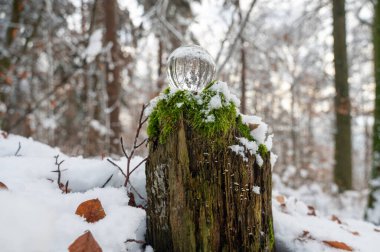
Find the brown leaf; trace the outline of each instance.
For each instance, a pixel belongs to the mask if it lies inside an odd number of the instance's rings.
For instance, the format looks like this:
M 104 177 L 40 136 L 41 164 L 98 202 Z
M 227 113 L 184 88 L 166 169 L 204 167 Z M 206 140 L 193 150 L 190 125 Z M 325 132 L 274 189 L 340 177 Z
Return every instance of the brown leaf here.
M 303 230 L 303 231 L 302 235 L 299 235 L 296 239 L 302 242 L 304 242 L 310 240 L 315 240 L 315 238 L 311 236 L 310 232 L 306 230 Z
M 87 222 L 93 223 L 98 221 L 101 219 L 103 219 L 106 215 L 102 206 L 101 202 L 97 199 L 92 199 L 81 203 L 78 207 L 75 213 L 80 216 L 85 218 Z
M 331 218 L 331 220 L 338 223 L 338 224 L 342 224 L 341 220 L 335 215 L 332 215 Z
M 90 231 L 86 231 L 86 232 L 75 240 L 68 248 L 69 252 L 102 252 L 102 249 L 94 238 Z
M 0 182 L 0 190 L 8 190 L 8 188 L 4 183 Z
M 258 128 L 260 124 L 249 124 L 249 128 L 252 130 L 254 130 Z
M 353 249 L 349 246 L 346 244 L 342 242 L 334 241 L 323 241 L 323 242 L 331 247 L 347 251 L 353 251 Z
M 380 229 L 374 228 L 375 233 L 376 232 L 380 232 Z
M 308 214 L 308 215 L 315 216 L 316 216 L 315 208 L 312 206 L 308 205 L 308 211 L 309 209 Z
M 359 232 L 355 231 L 348 231 L 351 233 L 356 236 L 360 236 Z
M 285 197 L 282 195 L 278 195 L 277 197 L 276 195 L 276 200 L 281 204 L 285 204 Z

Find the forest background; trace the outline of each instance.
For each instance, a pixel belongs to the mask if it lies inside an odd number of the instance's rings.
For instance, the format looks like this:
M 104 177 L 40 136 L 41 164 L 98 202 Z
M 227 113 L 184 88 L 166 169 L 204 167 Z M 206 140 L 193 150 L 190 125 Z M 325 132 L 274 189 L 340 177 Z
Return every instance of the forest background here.
M 340 13 L 345 13 L 345 24 L 349 96 L 342 106 L 336 106 L 337 88 L 335 81 L 333 21 L 333 1 L 325 0 L 202 0 L 197 1 L 179 0 L 60 0 L 12 0 L 0 0 L 0 128 L 8 132 L 33 138 L 59 148 L 66 154 L 96 157 L 122 154 L 119 140 L 122 135 L 127 143 L 132 143 L 142 105 L 147 103 L 167 86 L 166 63 L 169 54 L 180 45 L 199 44 L 211 53 L 217 65 L 217 79 L 227 82 L 241 100 L 241 113 L 259 115 L 269 126 L 269 133 L 274 135 L 274 151 L 279 157 L 274 169 L 274 182 L 292 188 L 313 184 L 325 193 L 332 194 L 348 189 L 356 190 L 356 197 L 364 207 L 373 165 L 373 134 L 375 90 L 373 32 L 376 1 L 366 0 L 346 0 Z M 333 173 L 339 161 L 336 155 L 337 143 L 337 113 L 347 115 L 351 129 L 344 134 L 353 137 L 342 159 L 352 161 L 351 167 L 345 166 L 345 173 L 352 174 L 352 182 L 347 186 L 333 183 L 339 175 Z

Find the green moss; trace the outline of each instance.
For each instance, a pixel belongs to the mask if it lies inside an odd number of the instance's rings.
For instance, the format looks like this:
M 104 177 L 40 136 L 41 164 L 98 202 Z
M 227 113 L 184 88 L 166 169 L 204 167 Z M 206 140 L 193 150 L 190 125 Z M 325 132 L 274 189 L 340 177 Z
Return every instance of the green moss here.
M 262 156 L 260 157 L 265 158 L 269 153 L 269 151 L 268 151 L 266 146 L 264 144 L 260 144 L 258 148 L 258 153 Z
M 223 95 L 207 88 L 199 94 L 184 90 L 180 90 L 170 94 L 170 89 L 166 89 L 164 92 L 164 98 L 160 99 L 150 116 L 147 130 L 149 138 L 153 139 L 158 137 L 159 143 L 164 143 L 168 136 L 177 125 L 178 120 L 183 117 L 186 122 L 198 131 L 208 137 L 218 136 L 227 134 L 230 128 L 235 126 L 236 110 L 236 106 L 231 102 L 227 102 Z M 209 110 L 208 106 L 212 97 L 217 96 L 219 94 L 222 104 L 220 108 Z
M 150 139 L 157 140 L 161 145 L 165 142 L 170 133 L 174 131 L 181 117 L 186 123 L 199 133 L 207 137 L 213 138 L 215 140 L 221 139 L 233 129 L 237 129 L 237 136 L 246 138 L 250 141 L 256 141 L 250 134 L 251 130 L 247 125 L 243 123 L 241 115 L 237 115 L 235 104 L 225 98 L 223 94 L 210 88 L 216 82 L 212 82 L 199 94 L 184 90 L 179 90 L 173 93 L 168 87 L 160 97 L 150 116 L 147 131 Z M 216 96 L 220 96 L 215 99 L 220 99 L 222 106 L 211 109 L 209 105 L 212 98 L 214 100 Z M 265 145 L 260 144 L 258 152 L 264 159 L 267 155 L 268 151 Z
M 274 235 L 273 222 L 271 218 L 269 221 L 269 243 L 270 249 L 268 250 L 273 251 L 275 243 L 275 237 Z
M 189 98 L 190 94 L 186 91 L 178 91 L 170 96 L 170 90 L 168 87 L 163 93 L 170 98 L 159 100 L 156 106 L 149 117 L 149 121 L 147 131 L 149 138 L 157 138 L 159 135 L 159 142 L 164 143 L 168 135 L 172 132 L 183 112 L 185 108 L 188 108 L 194 106 L 194 100 Z
M 242 137 L 246 138 L 250 141 L 255 141 L 253 137 L 251 136 L 250 131 L 251 131 L 249 127 L 245 124 L 242 122 L 242 118 L 240 114 L 237 118 L 237 124 L 236 124 L 238 132 L 240 133 Z

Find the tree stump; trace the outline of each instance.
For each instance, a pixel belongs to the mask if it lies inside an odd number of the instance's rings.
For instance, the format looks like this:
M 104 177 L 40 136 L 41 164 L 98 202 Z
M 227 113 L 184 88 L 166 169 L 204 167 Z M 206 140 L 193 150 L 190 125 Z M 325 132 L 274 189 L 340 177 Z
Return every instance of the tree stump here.
M 270 151 L 262 154 L 263 163 L 260 168 L 254 155 L 248 153 L 246 157 L 236 154 L 231 147 L 238 143 L 237 137 L 241 137 L 241 133 L 238 128 L 236 122 L 232 121 L 231 126 L 227 131 L 218 133 L 211 138 L 206 136 L 193 126 L 189 120 L 187 108 L 184 108 L 179 115 L 172 130 L 162 144 L 157 137 L 150 137 L 149 154 L 146 166 L 146 186 L 148 199 L 147 212 L 147 243 L 153 246 L 154 251 L 274 251 L 274 236 L 272 220 L 271 199 L 271 174 Z

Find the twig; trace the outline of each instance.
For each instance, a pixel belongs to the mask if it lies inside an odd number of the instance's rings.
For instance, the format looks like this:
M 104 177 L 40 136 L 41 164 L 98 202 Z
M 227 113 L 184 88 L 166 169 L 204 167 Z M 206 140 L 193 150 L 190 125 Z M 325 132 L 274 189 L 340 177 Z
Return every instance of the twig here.
M 129 184 L 132 190 L 133 189 L 134 190 L 137 195 L 138 195 L 140 199 L 145 200 L 146 200 L 136 189 L 132 184 L 130 181 Z
M 131 170 L 129 174 L 131 175 L 140 165 L 147 161 L 147 158 L 144 158 L 138 165 Z
M 19 152 L 21 149 L 21 144 L 22 143 L 18 142 L 18 148 L 14 155 L 15 156 L 20 156 L 19 153 Z
M 111 175 L 101 187 L 102 188 L 104 188 L 109 182 L 112 178 L 113 176 L 113 174 L 111 174 Z
M 124 172 L 121 167 L 112 161 L 111 159 L 107 158 L 107 161 L 119 169 L 119 170 L 126 179 L 127 177 L 127 176 Z
M 119 165 L 118 165 L 111 160 L 109 159 L 106 160 L 114 166 L 118 168 L 118 169 L 122 174 L 126 179 L 127 177 L 127 176 Z M 136 193 L 141 199 L 146 200 L 135 188 L 131 183 L 129 180 L 128 184 L 130 185 L 131 189 L 133 189 Z M 133 170 L 135 170 L 134 168 Z
M 226 57 L 221 65 L 219 66 L 218 71 L 218 76 L 232 55 L 237 43 L 241 36 L 249 19 L 250 13 L 251 13 L 253 8 L 257 1 L 258 0 L 253 0 L 245 17 L 242 24 L 241 25 L 238 33 L 234 40 Z
M 137 143 L 139 138 L 142 127 L 147 120 L 149 118 L 143 118 L 144 116 L 144 112 L 147 106 L 147 105 L 143 104 L 141 112 L 139 118 L 139 122 L 133 144 L 130 152 L 128 153 L 126 150 L 122 136 L 120 139 L 122 151 L 127 159 L 126 172 L 124 172 L 122 168 L 110 159 L 108 158 L 106 160 L 114 166 L 117 167 L 124 177 L 125 178 L 124 187 L 127 187 L 127 192 L 130 193 L 129 191 L 128 184 L 130 185 L 130 189 L 134 190 L 139 197 L 144 200 L 146 200 L 142 195 L 138 193 L 138 192 L 131 183 L 130 181 L 130 177 L 132 173 L 138 169 L 141 165 L 147 161 L 147 158 L 145 158 L 138 163 L 137 165 L 132 168 L 131 167 L 131 161 L 135 153 L 136 149 L 137 149 L 147 142 L 147 139 L 142 140 L 140 143 Z M 105 184 L 109 181 L 107 179 L 107 181 Z
M 64 171 L 66 171 L 66 169 L 61 170 L 61 166 L 62 164 L 65 160 L 58 162 L 59 155 L 55 155 L 57 156 L 54 156 L 55 160 L 55 165 L 57 166 L 57 170 L 53 170 L 52 172 L 56 172 L 58 175 L 57 182 L 58 186 L 62 191 L 62 192 L 66 193 L 70 192 L 70 191 L 69 187 L 68 189 L 69 181 L 66 181 L 65 186 L 61 181 L 61 173 Z
M 225 35 L 225 38 L 222 40 L 220 48 L 218 52 L 215 60 L 215 64 L 218 65 L 220 58 L 224 49 L 224 46 L 228 39 L 233 29 L 235 22 L 233 17 L 232 20 Z M 235 13 L 234 11 L 232 14 L 232 18 Z
M 65 185 L 65 190 L 64 190 L 66 194 L 71 190 L 68 189 L 69 181 L 68 179 Z
M 140 244 L 146 244 L 146 242 L 142 240 L 130 239 L 128 239 L 124 242 L 126 243 L 130 242 L 134 242 Z
M 127 166 L 126 179 L 124 185 L 126 187 L 129 182 L 130 176 L 132 173 L 132 172 L 136 170 L 136 167 L 131 171 L 130 167 L 132 158 L 135 153 L 136 149 L 140 147 L 144 142 L 145 144 L 146 139 L 141 142 L 142 143 L 137 144 L 137 143 L 141 129 L 143 125 L 147 120 L 147 118 L 143 119 L 144 112 L 147 106 L 148 105 L 143 104 L 139 119 L 139 123 L 138 127 L 136 131 L 135 139 L 134 140 L 133 147 L 130 153 L 128 155 L 127 152 L 125 150 L 122 138 L 121 139 L 121 143 L 123 151 L 127 159 Z M 139 167 L 142 163 L 146 161 L 146 159 L 145 159 L 136 166 Z
M 127 158 L 128 160 L 129 157 L 125 149 L 123 142 L 123 138 L 122 137 L 120 138 L 122 150 L 124 154 Z

